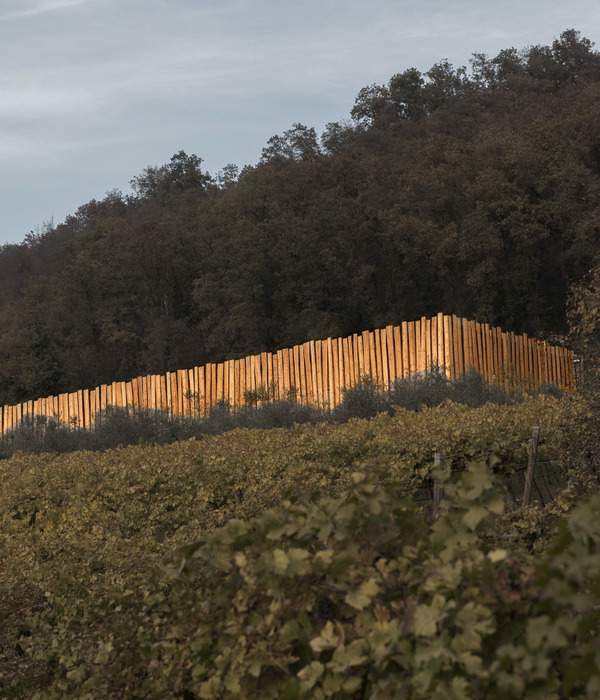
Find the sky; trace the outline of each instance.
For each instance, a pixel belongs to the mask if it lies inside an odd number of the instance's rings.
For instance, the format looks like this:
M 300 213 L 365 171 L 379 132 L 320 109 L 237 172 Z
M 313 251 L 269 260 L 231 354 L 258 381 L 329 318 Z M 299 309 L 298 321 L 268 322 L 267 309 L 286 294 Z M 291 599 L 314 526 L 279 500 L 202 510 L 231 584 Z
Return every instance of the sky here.
M 348 119 L 358 91 L 369 84 L 386 84 L 393 75 L 413 66 L 423 72 L 445 58 L 456 67 L 467 65 L 474 52 L 495 56 L 501 49 L 551 44 L 565 29 L 574 28 L 600 47 L 600 3 L 596 0 L 420 0 L 141 0 L 0 0 L 0 244 L 21 242 L 30 231 L 39 232 L 48 224 L 59 224 L 82 205 L 115 189 L 130 193 L 130 180 L 149 166 L 163 165 L 180 149 L 203 158 L 203 169 L 215 176 L 226 164 L 256 165 L 269 138 L 301 123 L 322 132 L 327 123 Z

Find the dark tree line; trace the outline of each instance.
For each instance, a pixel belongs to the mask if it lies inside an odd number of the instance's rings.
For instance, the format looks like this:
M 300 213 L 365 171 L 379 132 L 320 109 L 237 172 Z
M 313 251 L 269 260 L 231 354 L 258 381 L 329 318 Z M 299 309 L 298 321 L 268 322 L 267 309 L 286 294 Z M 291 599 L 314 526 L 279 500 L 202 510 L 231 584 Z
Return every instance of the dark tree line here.
M 505 50 L 493 58 L 475 54 L 469 70 L 440 62 L 424 74 L 412 68 L 393 76 L 387 85 L 361 89 L 348 121 L 329 124 L 322 135 L 301 124 L 269 139 L 258 165 L 241 170 L 229 165 L 214 177 L 203 171 L 201 158 L 180 151 L 164 166 L 150 167 L 132 180 L 132 195 L 111 192 L 101 201 L 89 201 L 58 226 L 48 225 L 19 244 L 0 249 L 0 402 L 6 403 L 290 345 L 312 338 L 336 336 L 441 312 L 457 314 L 539 336 L 565 332 L 567 293 L 598 260 L 600 241 L 600 54 L 577 31 L 567 30 L 551 45 Z

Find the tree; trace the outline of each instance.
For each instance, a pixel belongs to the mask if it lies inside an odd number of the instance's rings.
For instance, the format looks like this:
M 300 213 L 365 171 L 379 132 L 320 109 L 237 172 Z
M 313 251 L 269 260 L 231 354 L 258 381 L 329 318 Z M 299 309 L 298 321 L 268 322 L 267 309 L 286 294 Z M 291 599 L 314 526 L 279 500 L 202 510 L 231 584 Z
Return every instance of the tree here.
M 135 177 L 129 182 L 137 198 L 144 200 L 156 200 L 163 201 L 168 195 L 181 193 L 188 190 L 196 190 L 204 193 L 212 180 L 209 174 L 201 171 L 202 159 L 193 154 L 189 156 L 182 150 L 172 156 L 169 163 L 159 167 L 149 166 L 139 175 Z
M 266 162 L 276 160 L 280 160 L 296 162 L 309 161 L 314 161 L 322 155 L 314 127 L 309 128 L 299 123 L 295 123 L 291 129 L 284 132 L 283 136 L 275 135 L 268 140 L 268 144 L 262 151 L 261 158 L 261 162 Z

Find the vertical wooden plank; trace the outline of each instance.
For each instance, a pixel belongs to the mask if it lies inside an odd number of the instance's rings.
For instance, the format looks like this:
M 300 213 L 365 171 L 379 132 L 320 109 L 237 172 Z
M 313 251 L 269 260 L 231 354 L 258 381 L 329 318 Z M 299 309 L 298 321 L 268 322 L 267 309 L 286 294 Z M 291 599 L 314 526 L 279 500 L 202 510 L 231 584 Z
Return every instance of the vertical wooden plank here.
M 551 345 L 548 345 L 548 373 L 549 383 L 555 383 L 556 376 L 555 355 L 555 346 Z
M 379 387 L 383 386 L 383 371 L 382 362 L 381 339 L 381 334 L 380 329 L 375 329 L 371 334 L 371 339 L 370 341 L 373 346 L 373 377 Z
M 132 393 L 132 405 L 137 411 L 141 406 L 139 387 L 139 378 L 137 377 L 132 379 L 131 383 Z
M 410 341 L 409 322 L 402 322 L 402 356 L 403 376 L 405 377 L 411 374 L 411 360 Z
M 167 389 L 166 384 L 166 374 L 162 374 L 157 376 L 157 390 L 158 394 L 157 399 L 157 405 L 160 410 L 165 411 L 168 405 Z M 124 401 L 126 398 L 126 388 L 124 384 L 123 389 L 123 395 Z
M 394 346 L 395 366 L 395 372 L 394 379 L 402 377 L 404 373 L 403 366 L 403 358 L 402 335 L 401 326 L 394 326 L 393 329 Z
M 246 358 L 246 390 L 249 394 L 255 390 L 256 386 L 256 356 L 250 356 Z
M 487 323 L 483 325 L 484 346 L 485 354 L 486 376 L 487 382 L 493 382 L 495 375 L 494 356 L 493 351 L 491 327 Z
M 275 376 L 273 357 L 272 353 L 267 352 L 267 392 L 269 396 L 272 396 L 274 392 Z
M 228 361 L 223 361 L 222 365 L 223 367 L 223 379 L 222 400 L 226 403 L 230 403 L 229 388 L 230 384 L 229 379 L 229 375 L 230 365 Z
M 318 387 L 316 373 L 315 341 L 308 341 L 305 355 L 306 373 L 309 402 L 312 405 L 316 406 L 318 403 Z
M 298 378 L 298 395 L 301 403 L 305 405 L 308 401 L 306 377 L 306 364 L 304 356 L 304 352 L 305 350 L 304 345 L 297 345 L 297 356 L 298 362 L 297 366 Z
M 452 321 L 449 315 L 443 315 L 444 343 L 444 367 L 446 375 L 448 379 L 453 379 L 454 375 L 453 366 L 454 368 L 452 349 L 453 349 L 452 326 Z
M 438 317 L 435 316 L 428 319 L 430 330 L 430 336 L 431 340 L 430 345 L 430 354 L 428 358 L 428 369 L 435 369 L 439 366 L 438 353 Z
M 77 405 L 77 392 L 72 392 L 68 394 L 68 420 L 69 426 L 73 428 L 77 427 L 78 422 Z M 18 416 L 21 418 L 21 415 Z
M 489 381 L 490 369 L 488 363 L 487 336 L 485 324 L 480 323 L 478 333 L 479 331 L 479 345 L 481 352 L 481 368 L 482 375 L 486 381 Z
M 331 339 L 331 409 L 338 405 L 340 393 L 340 373 L 343 372 L 343 364 L 340 363 L 341 355 L 341 347 L 342 339 L 340 338 Z
M 309 355 L 310 369 L 312 391 L 311 398 L 311 403 L 316 406 L 319 406 L 319 378 L 317 375 L 317 349 L 315 341 L 310 341 L 309 344 L 310 351 Z
M 224 397 L 224 364 L 225 363 L 221 362 L 216 365 L 216 401 L 219 402 L 223 401 Z
M 354 361 L 354 369 L 353 386 L 359 382 L 361 378 L 365 373 L 364 358 L 363 353 L 362 336 L 358 334 L 353 334 L 352 338 Z
M 89 391 L 89 408 L 88 421 L 87 426 L 92 427 L 95 420 L 96 408 L 96 394 L 97 388 L 96 388 Z M 48 410 L 48 403 L 46 398 L 44 401 L 44 414 L 48 415 L 47 408 Z
M 181 416 L 184 416 L 185 390 L 182 370 L 177 370 L 171 374 L 174 376 L 175 380 L 172 384 L 171 392 L 173 399 L 174 414 Z
M 181 394 L 180 400 L 181 412 L 181 416 L 189 416 L 191 412 L 191 398 L 190 391 L 189 374 L 187 370 L 183 369 L 177 371 L 178 377 L 178 389 Z
M 199 381 L 199 370 L 198 366 L 194 366 L 190 371 L 190 390 L 192 394 L 191 404 L 192 416 L 196 417 L 200 414 L 199 399 L 200 392 Z M 169 394 L 170 397 L 170 391 Z
M 503 388 L 506 392 L 510 390 L 510 365 L 509 342 L 509 334 L 506 332 L 501 332 L 501 355 L 503 360 L 502 364 L 503 372 Z
M 516 346 L 516 357 L 518 369 L 518 375 L 519 385 L 522 391 L 526 389 L 526 374 L 524 352 L 524 340 L 522 335 L 515 336 Z
M 333 345 L 333 341 L 331 337 L 328 337 L 325 346 L 327 365 L 327 375 L 326 404 L 329 410 L 333 407 L 334 401 L 335 387 L 334 364 Z
M 381 363 L 382 383 L 384 390 L 388 391 L 390 387 L 390 375 L 394 371 L 390 371 L 388 345 L 388 338 L 387 329 L 383 329 L 379 332 L 381 355 Z
M 547 348 L 547 344 L 544 340 L 541 345 L 541 374 L 542 376 L 541 381 L 542 385 L 546 384 L 548 383 Z
M 200 406 L 202 415 L 206 415 L 208 413 L 211 402 L 211 375 L 210 362 L 204 365 L 199 367 L 199 391 L 201 395 L 201 399 Z
M 312 404 L 312 382 L 310 358 L 310 343 L 306 342 L 300 346 L 301 372 L 302 391 L 303 403 L 308 404 Z
M 469 321 L 469 330 L 471 350 L 471 355 L 473 368 L 477 371 L 481 373 L 480 350 L 478 342 L 477 327 L 477 322 L 473 321 Z
M 420 367 L 421 341 L 421 323 L 420 319 L 415 321 L 414 322 L 414 337 L 415 341 L 414 346 L 414 372 L 418 372 Z
M 369 365 L 369 373 L 376 382 L 377 380 L 377 364 L 376 355 L 375 340 L 375 336 L 374 332 L 367 332 L 368 343 Z M 367 348 L 365 346 L 364 350 L 365 354 L 367 352 Z
M 231 392 L 232 394 L 232 404 L 235 408 L 239 408 L 242 404 L 241 383 L 241 358 L 236 360 L 232 360 L 230 371 L 230 380 L 233 384 Z
M 512 383 L 513 387 L 518 385 L 519 374 L 519 370 L 517 354 L 516 341 L 516 335 L 514 331 L 510 331 L 510 343 L 511 365 L 511 369 Z
M 117 383 L 119 388 L 118 395 L 119 393 L 119 407 L 125 407 L 127 403 L 126 381 L 122 381 Z
M 295 367 L 293 347 L 284 351 L 284 377 L 285 379 L 287 370 L 287 374 L 286 399 L 292 400 L 296 393 Z
M 520 348 L 521 358 L 522 385 L 525 390 L 529 390 L 529 374 L 530 370 L 529 366 L 528 347 L 528 339 L 527 334 L 522 334 L 521 339 L 521 344 Z
M 371 375 L 370 351 L 369 332 L 364 330 L 362 333 L 358 335 L 359 343 L 359 361 L 361 349 L 362 349 L 362 366 L 360 379 Z
M 505 364 L 505 359 L 503 351 L 502 332 L 500 328 L 494 328 L 495 350 L 496 355 L 497 381 L 498 385 L 502 388 L 505 388 L 504 383 L 506 373 Z
M 324 376 L 325 368 L 323 367 L 322 356 L 322 344 L 320 340 L 316 340 L 312 346 L 314 353 L 312 356 L 313 368 L 314 366 L 313 380 L 316 384 L 316 404 L 321 409 L 324 405 Z
M 85 414 L 84 407 L 83 390 L 79 390 L 76 392 L 77 410 L 77 427 L 81 429 L 85 427 Z
M 521 339 L 521 345 L 520 349 L 521 355 L 521 361 L 522 383 L 524 390 L 529 390 L 529 368 L 528 345 L 528 341 L 527 334 L 522 334 Z
M 260 353 L 260 377 L 261 379 L 260 384 L 266 391 L 268 390 L 269 380 L 268 362 L 267 351 Z
M 69 419 L 68 394 L 63 393 L 58 396 L 59 407 L 58 418 L 63 424 L 68 425 Z M 14 416 L 12 421 L 14 423 Z
M 322 407 L 326 409 L 328 408 L 328 403 L 329 369 L 327 351 L 327 340 L 323 340 L 321 343 L 321 348 L 320 355 L 321 359 L 322 377 Z
M 408 322 L 408 361 L 409 373 L 410 375 L 414 374 L 417 370 L 416 341 L 416 332 L 415 323 L 415 321 Z
M 173 403 L 172 380 L 172 372 L 168 371 L 164 374 L 165 385 L 165 389 L 164 398 L 166 405 L 165 407 L 168 413 L 171 415 L 173 414 Z
M 485 369 L 483 347 L 482 339 L 481 324 L 477 322 L 472 322 L 473 343 L 474 353 L 474 359 L 476 368 L 482 376 L 485 376 Z
M 194 369 L 193 368 L 185 370 L 187 376 L 188 386 L 188 416 L 192 416 L 195 415 L 195 405 L 196 403 L 194 387 L 195 386 L 194 379 Z
M 389 325 L 385 327 L 386 343 L 386 353 L 389 376 L 389 383 L 391 384 L 397 376 L 396 363 L 396 354 L 394 338 L 394 325 Z
M 294 345 L 290 354 L 290 381 L 294 388 L 295 399 L 297 403 L 302 403 L 303 399 L 302 397 L 301 374 L 301 365 L 300 346 L 298 345 Z
M 348 373 L 350 381 L 346 384 L 345 388 L 348 389 L 355 384 L 358 376 L 358 346 L 357 339 L 354 335 L 347 338 L 348 360 L 349 362 Z
M 347 338 L 338 338 L 338 364 L 339 368 L 338 383 L 338 405 L 342 400 L 345 383 L 345 379 L 347 370 Z
M 518 379 L 518 384 L 521 391 L 527 390 L 528 386 L 526 356 L 526 348 L 525 337 L 522 335 L 515 335 L 515 357 Z
M 279 363 L 280 357 L 278 353 L 272 353 L 271 356 L 273 382 L 272 380 L 273 388 L 273 397 L 275 400 L 279 400 L 282 389 L 282 384 L 279 379 L 280 371 Z
M 457 367 L 457 376 L 463 375 L 466 369 L 465 364 L 465 345 L 463 335 L 462 320 L 460 317 L 454 316 L 455 327 L 456 353 L 455 360 Z
M 420 358 L 421 372 L 426 372 L 429 368 L 429 364 L 431 360 L 431 323 L 429 319 L 424 316 L 421 320 L 421 337 Z
M 284 359 L 284 350 L 278 350 L 274 359 L 274 368 L 276 361 L 277 369 L 276 373 L 277 379 L 276 378 L 278 390 L 277 395 L 279 400 L 284 400 L 287 396 L 289 385 L 288 377 L 286 375 L 286 371 L 287 363 Z
M 152 380 L 152 376 L 147 374 L 144 378 L 145 407 L 149 410 L 153 409 L 153 401 Z M 107 384 L 107 402 L 109 395 L 109 388 Z
M 454 373 L 455 378 L 459 376 L 463 373 L 462 352 L 462 335 L 460 321 L 454 314 L 452 317 L 453 341 L 454 345 L 453 349 Z
M 461 317 L 460 321 L 461 325 L 461 334 L 463 341 L 464 373 L 468 372 L 473 366 L 473 354 L 472 343 L 470 333 L 469 323 L 467 319 Z
M 223 394 L 224 398 L 232 409 L 235 405 L 235 360 L 227 360 L 225 363 L 224 373 L 225 381 L 225 385 L 223 389 Z
M 438 313 L 437 318 L 436 324 L 437 330 L 437 349 L 436 353 L 437 359 L 437 368 L 444 368 L 445 372 L 445 351 L 444 328 L 444 317 L 443 313 Z
M 218 400 L 218 374 L 217 363 L 211 363 L 210 383 L 211 391 L 211 399 L 209 407 L 209 411 L 215 405 Z
M 134 403 L 133 402 L 133 379 L 125 383 L 125 405 L 129 407 L 133 407 Z
M 206 412 L 206 381 L 205 366 L 197 366 L 197 389 L 198 397 L 197 408 L 199 416 L 203 416 Z
M 351 351 L 352 347 L 351 338 L 345 337 L 342 340 L 343 366 L 343 374 L 341 380 L 341 387 L 340 402 L 343 397 L 343 391 L 350 387 L 352 372 L 352 356 Z
M 161 403 L 170 415 L 181 415 L 181 408 L 182 400 L 181 396 L 182 388 L 180 377 L 177 371 L 170 371 L 161 376 L 161 380 L 164 375 L 164 384 L 162 387 L 160 379 L 158 385 L 160 386 L 161 398 Z
M 156 374 L 152 376 L 152 385 L 154 405 L 155 410 L 160 410 L 161 406 L 161 379 L 160 375 Z

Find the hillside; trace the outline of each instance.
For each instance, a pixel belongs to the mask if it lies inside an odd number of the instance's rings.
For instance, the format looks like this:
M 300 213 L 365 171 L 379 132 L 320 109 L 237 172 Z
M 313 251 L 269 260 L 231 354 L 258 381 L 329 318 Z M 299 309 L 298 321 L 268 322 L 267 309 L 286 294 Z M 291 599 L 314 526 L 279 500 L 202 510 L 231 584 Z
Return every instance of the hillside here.
M 451 404 L 418 412 L 402 410 L 366 421 L 262 431 L 246 430 L 159 447 L 141 446 L 59 456 L 18 454 L 1 462 L 0 531 L 0 696 L 4 698 L 62 697 L 299 698 L 332 697 L 439 697 L 592 697 L 600 676 L 595 654 L 598 594 L 598 499 L 588 501 L 597 463 L 596 421 L 581 397 L 531 398 L 508 407 L 489 404 L 477 409 Z M 521 509 L 508 499 L 504 515 L 501 483 L 526 463 L 531 426 L 541 426 L 540 466 L 552 464 L 570 477 L 557 489 L 555 501 Z M 442 516 L 432 522 L 427 504 L 415 504 L 412 497 L 430 480 L 433 453 L 445 454 L 444 495 Z
M 335 337 L 443 311 L 542 338 L 567 332 L 566 304 L 570 291 L 597 262 L 600 179 L 600 54 L 577 31 L 567 30 L 552 45 L 503 50 L 497 57 L 474 56 L 470 69 L 456 69 L 442 61 L 423 74 L 410 68 L 391 77 L 389 83 L 361 89 L 347 123 L 331 123 L 321 136 L 300 123 L 269 140 L 260 162 L 239 172 L 232 166 L 213 176 L 203 171 L 201 158 L 179 151 L 166 165 L 149 168 L 132 180 L 133 195 L 110 192 L 103 200 L 86 203 L 63 223 L 28 236 L 23 244 L 4 246 L 0 252 L 0 403 L 9 404 L 101 384 L 294 345 L 313 338 Z

